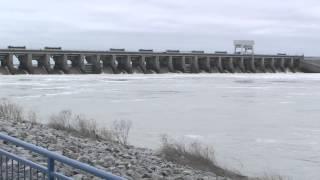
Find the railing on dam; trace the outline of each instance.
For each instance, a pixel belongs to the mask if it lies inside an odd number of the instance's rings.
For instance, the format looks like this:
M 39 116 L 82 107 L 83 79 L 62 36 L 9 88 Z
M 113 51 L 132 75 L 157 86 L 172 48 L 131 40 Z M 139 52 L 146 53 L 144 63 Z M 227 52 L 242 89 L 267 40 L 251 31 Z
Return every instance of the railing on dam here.
M 33 153 L 39 154 L 47 159 L 47 166 L 41 165 L 21 157 L 18 155 L 11 153 L 0 148 L 0 179 L 3 180 L 24 179 L 28 179 L 32 180 L 34 179 L 57 180 L 69 180 L 73 178 L 68 177 L 56 171 L 55 166 L 55 162 L 58 162 L 65 166 L 80 170 L 83 172 L 102 179 L 111 180 L 123 180 L 123 178 L 113 175 L 109 173 L 88 165 L 72 159 L 66 157 L 50 151 L 41 147 L 33 145 L 23 141 L 10 136 L 6 135 L 0 133 L 0 140 L 25 149 Z
M 153 50 L 127 51 L 123 49 L 113 49 L 109 51 L 83 51 L 63 50 L 60 48 L 36 50 L 28 49 L 23 48 L 18 48 L 0 49 L 0 74 L 95 74 L 106 73 L 111 74 L 130 73 L 143 73 L 147 74 L 152 73 L 198 73 L 202 72 L 213 73 L 239 73 L 296 72 L 300 70 L 300 62 L 304 60 L 304 56 L 298 56 L 282 54 L 273 55 L 257 54 L 235 54 L 219 51 L 212 53 L 207 53 L 203 51 L 198 51 L 184 52 L 177 50 L 170 50 L 163 52 L 154 52 Z

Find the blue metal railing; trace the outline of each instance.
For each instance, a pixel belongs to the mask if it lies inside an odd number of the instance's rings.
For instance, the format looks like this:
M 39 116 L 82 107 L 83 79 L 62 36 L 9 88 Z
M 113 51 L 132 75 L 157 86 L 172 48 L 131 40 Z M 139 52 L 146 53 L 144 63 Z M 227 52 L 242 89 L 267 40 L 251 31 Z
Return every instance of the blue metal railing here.
M 31 151 L 31 152 L 39 154 L 47 158 L 47 167 L 36 163 L 4 150 L 0 148 L 0 180 L 19 179 L 33 179 L 56 180 L 69 180 L 73 179 L 55 171 L 55 161 L 59 162 L 72 168 L 80 170 L 84 172 L 92 175 L 96 177 L 108 180 L 123 180 L 124 178 L 119 177 L 107 172 L 103 171 L 91 166 L 58 154 L 50 151 L 44 148 L 31 144 L 10 136 L 6 135 L 0 133 L 0 140 L 4 141 Z

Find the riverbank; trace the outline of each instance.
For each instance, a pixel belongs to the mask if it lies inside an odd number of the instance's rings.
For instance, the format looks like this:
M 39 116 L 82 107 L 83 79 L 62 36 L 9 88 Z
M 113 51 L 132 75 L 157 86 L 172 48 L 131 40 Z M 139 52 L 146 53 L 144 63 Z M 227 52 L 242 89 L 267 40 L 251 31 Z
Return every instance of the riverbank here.
M 1 133 L 5 133 L 11 136 L 16 137 L 30 143 L 47 148 L 50 150 L 66 156 L 94 166 L 103 170 L 111 172 L 116 175 L 122 176 L 128 179 L 205 179 L 216 179 L 216 175 L 210 172 L 199 171 L 186 166 L 175 164 L 162 159 L 157 153 L 149 149 L 135 147 L 133 146 L 124 145 L 114 142 L 102 140 L 95 140 L 90 138 L 75 136 L 65 131 L 61 131 L 51 128 L 46 125 L 23 120 L 19 121 L 7 120 L 2 118 L 0 121 L 0 129 Z M 34 155 L 23 149 L 1 143 L 1 147 L 5 149 L 18 154 L 30 160 L 44 164 L 46 163 L 46 160 L 39 156 Z M 58 163 L 57 169 L 67 175 L 79 179 L 85 178 L 90 179 L 66 167 L 61 167 Z

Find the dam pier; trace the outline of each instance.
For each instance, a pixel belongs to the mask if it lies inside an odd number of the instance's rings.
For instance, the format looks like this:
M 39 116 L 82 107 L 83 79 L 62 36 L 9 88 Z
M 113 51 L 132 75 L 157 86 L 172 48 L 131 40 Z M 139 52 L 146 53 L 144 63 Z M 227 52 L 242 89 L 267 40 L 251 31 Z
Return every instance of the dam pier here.
M 168 50 L 164 52 L 154 52 L 153 50 L 141 49 L 135 52 L 122 49 L 111 49 L 107 51 L 91 51 L 63 50 L 60 48 L 54 48 L 46 47 L 40 50 L 30 49 L 23 47 L 14 47 L 10 46 L 6 49 L 0 49 L 0 74 L 94 74 L 104 73 L 108 74 L 133 73 L 198 73 L 202 72 L 213 73 L 266 73 L 289 72 L 316 72 L 320 69 L 314 61 L 310 64 L 308 60 L 303 56 L 298 56 L 282 54 L 273 55 L 255 54 L 229 53 L 221 51 L 217 51 L 213 53 L 206 53 L 202 51 L 181 52 L 178 50 Z

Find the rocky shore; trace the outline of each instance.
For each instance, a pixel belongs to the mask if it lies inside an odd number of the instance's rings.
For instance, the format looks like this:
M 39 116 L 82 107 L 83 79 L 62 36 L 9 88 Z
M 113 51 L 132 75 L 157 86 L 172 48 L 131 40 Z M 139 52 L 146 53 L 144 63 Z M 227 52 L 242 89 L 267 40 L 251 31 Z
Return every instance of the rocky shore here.
M 113 142 L 102 140 L 96 140 L 73 135 L 67 132 L 53 129 L 44 124 L 34 123 L 27 121 L 15 121 L 0 119 L 0 132 L 23 140 L 30 143 L 38 145 L 68 157 L 91 165 L 101 169 L 123 177 L 127 179 L 135 179 L 176 180 L 227 180 L 227 178 L 219 177 L 212 173 L 196 170 L 189 167 L 178 165 L 165 160 L 155 151 L 148 149 L 131 146 L 123 145 Z M 47 160 L 40 156 L 33 154 L 26 150 L 12 146 L 6 143 L 0 142 L 1 148 L 18 154 L 28 159 L 45 165 Z M 67 167 L 64 167 L 57 163 L 56 167 L 58 171 L 75 179 L 92 179 L 92 177 L 87 176 Z

